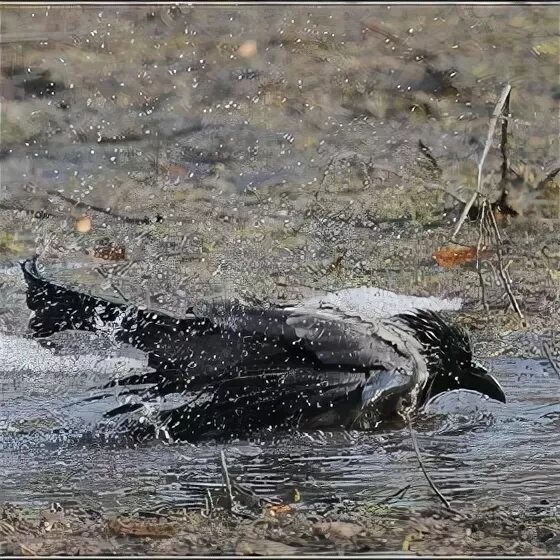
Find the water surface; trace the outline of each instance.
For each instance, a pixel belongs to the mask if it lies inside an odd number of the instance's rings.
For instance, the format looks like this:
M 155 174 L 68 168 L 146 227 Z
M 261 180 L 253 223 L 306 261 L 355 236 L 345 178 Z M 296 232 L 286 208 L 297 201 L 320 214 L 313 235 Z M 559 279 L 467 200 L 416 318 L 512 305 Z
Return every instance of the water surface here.
M 414 506 L 425 506 L 434 500 L 421 473 L 408 430 L 395 427 L 376 432 L 323 432 L 265 435 L 254 441 L 168 445 L 158 441 L 138 447 L 111 444 L 89 437 L 103 410 L 115 405 L 114 399 L 86 405 L 72 404 L 87 394 L 93 385 L 119 371 L 145 367 L 141 355 L 88 354 L 85 346 L 82 353 L 59 354 L 28 339 L 3 335 L 0 339 L 1 381 L 0 412 L 0 494 L 7 501 L 23 505 L 45 505 L 56 502 L 112 511 L 156 508 L 162 506 L 201 508 L 209 491 L 215 498 L 221 491 L 220 450 L 224 449 L 232 479 L 250 487 L 261 496 L 285 501 L 297 487 L 306 506 L 345 499 L 376 502 L 410 485 L 399 503 Z M 560 447 L 557 436 L 560 425 L 560 405 L 557 376 L 546 362 L 533 359 L 495 358 L 487 362 L 506 391 L 508 404 L 495 403 L 466 392 L 449 393 L 430 404 L 415 424 L 423 459 L 434 481 L 456 506 L 498 504 L 523 507 L 546 505 L 560 496 Z

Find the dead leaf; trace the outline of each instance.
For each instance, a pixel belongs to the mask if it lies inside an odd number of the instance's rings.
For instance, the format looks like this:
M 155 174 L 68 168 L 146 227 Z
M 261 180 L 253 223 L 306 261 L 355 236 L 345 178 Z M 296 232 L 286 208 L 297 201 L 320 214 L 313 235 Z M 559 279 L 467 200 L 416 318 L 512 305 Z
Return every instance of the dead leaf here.
M 271 505 L 266 507 L 266 513 L 271 516 L 276 517 L 286 515 L 290 515 L 295 512 L 294 508 L 287 504 L 278 504 L 276 505 Z
M 363 527 L 357 524 L 346 522 L 325 522 L 321 523 L 317 523 L 313 525 L 313 533 L 316 535 L 322 536 L 328 539 L 340 540 L 348 540 L 359 535 L 365 531 Z
M 93 257 L 102 259 L 114 261 L 123 260 L 125 259 L 125 247 L 121 245 L 101 245 L 93 248 Z
M 477 256 L 477 248 L 473 246 L 446 246 L 448 247 L 443 247 L 434 252 L 433 257 L 439 266 L 448 269 L 470 262 L 475 261 Z M 490 255 L 492 251 L 486 250 L 481 250 L 479 254 L 480 259 Z
M 187 169 L 183 166 L 178 164 L 172 163 L 171 163 L 167 165 L 167 172 L 171 175 L 180 176 L 184 176 L 188 174 L 188 173 Z
M 176 523 L 162 522 L 136 521 L 132 520 L 128 520 L 124 521 L 118 518 L 107 521 L 107 526 L 110 531 L 116 534 L 121 535 L 140 537 L 156 537 L 163 538 L 172 536 L 177 533 L 177 527 Z
M 48 510 L 41 512 L 42 523 L 43 527 L 46 532 L 62 528 L 69 528 L 71 525 L 69 521 L 65 517 L 63 512 L 55 512 Z

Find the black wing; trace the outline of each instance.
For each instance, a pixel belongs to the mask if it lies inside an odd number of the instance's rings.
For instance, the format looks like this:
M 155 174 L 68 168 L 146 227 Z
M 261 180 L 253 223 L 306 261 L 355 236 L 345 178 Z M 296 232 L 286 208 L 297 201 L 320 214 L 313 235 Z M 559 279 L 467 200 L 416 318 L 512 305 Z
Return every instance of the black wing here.
M 380 402 L 390 395 L 409 391 L 414 383 L 413 366 L 407 353 L 397 343 L 397 338 L 381 324 L 375 325 L 334 312 L 309 311 L 294 309 L 254 309 L 231 303 L 210 308 L 207 317 L 188 317 L 181 319 L 76 292 L 42 279 L 33 260 L 21 264 L 28 285 L 27 304 L 36 313 L 29 325 L 39 337 L 67 329 L 100 331 L 111 329 L 115 338 L 147 352 L 150 364 L 157 370 L 110 383 L 125 386 L 129 392 L 141 397 L 114 410 L 107 416 L 117 416 L 142 408 L 145 402 L 178 393 L 183 402 L 170 410 L 160 410 L 155 413 L 155 425 L 165 426 L 174 439 L 192 439 L 206 435 L 246 433 L 254 429 L 308 425 L 349 426 L 368 402 Z M 133 431 L 144 431 L 151 423 L 135 424 Z M 409 373 L 403 376 L 391 375 L 395 367 Z
M 156 312 L 83 294 L 52 283 L 40 276 L 33 259 L 21 264 L 27 284 L 27 305 L 35 313 L 29 324 L 36 336 L 48 336 L 61 330 L 72 329 L 99 332 L 110 330 L 117 341 L 130 344 L 148 354 L 149 365 L 157 370 L 155 374 L 130 378 L 128 383 L 162 383 L 161 390 L 184 390 L 188 381 L 207 380 L 212 378 L 223 379 L 253 372 L 303 367 L 320 370 L 368 371 L 372 369 L 403 366 L 409 363 L 406 354 L 387 341 L 387 337 L 367 323 L 340 315 L 333 311 L 326 313 L 289 309 L 259 309 L 228 303 L 211 307 L 206 317 L 191 316 L 180 319 Z M 178 387 L 173 387 L 174 379 Z

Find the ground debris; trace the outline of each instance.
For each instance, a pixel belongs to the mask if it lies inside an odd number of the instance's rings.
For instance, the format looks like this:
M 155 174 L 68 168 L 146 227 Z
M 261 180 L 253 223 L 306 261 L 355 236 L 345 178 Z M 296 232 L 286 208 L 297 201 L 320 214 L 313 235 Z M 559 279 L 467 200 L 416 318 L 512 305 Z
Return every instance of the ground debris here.
M 237 542 L 235 551 L 237 555 L 272 555 L 281 556 L 294 555 L 301 552 L 298 548 L 279 542 L 266 539 L 259 539 L 243 538 Z
M 364 533 L 364 528 L 360 525 L 353 523 L 337 521 L 332 522 L 325 522 L 313 524 L 313 533 L 316 535 L 321 536 L 333 541 L 342 540 L 350 540 Z
M 161 538 L 170 537 L 177 534 L 179 527 L 177 523 L 172 522 L 152 521 L 131 519 L 119 518 L 108 519 L 106 524 L 109 531 L 115 534 L 120 535 L 139 537 Z
M 313 511 L 297 511 L 292 515 L 270 516 L 265 509 L 254 519 L 246 519 L 232 514 L 222 508 L 216 508 L 210 518 L 192 510 L 180 518 L 162 515 L 148 518 L 123 514 L 117 516 L 80 508 L 64 510 L 65 529 L 46 531 L 41 526 L 44 512 L 36 509 L 19 508 L 6 504 L 0 508 L 3 532 L 0 536 L 0 553 L 14 555 L 57 555 L 61 554 L 84 555 L 111 554 L 192 554 L 287 555 L 328 552 L 362 552 L 432 554 L 558 554 L 560 550 L 560 521 L 553 507 L 549 513 L 514 512 L 498 507 L 488 510 L 461 511 L 463 518 L 441 508 L 418 510 L 386 504 L 383 508 L 372 508 L 366 504 L 355 503 L 340 514 L 330 513 L 326 520 Z

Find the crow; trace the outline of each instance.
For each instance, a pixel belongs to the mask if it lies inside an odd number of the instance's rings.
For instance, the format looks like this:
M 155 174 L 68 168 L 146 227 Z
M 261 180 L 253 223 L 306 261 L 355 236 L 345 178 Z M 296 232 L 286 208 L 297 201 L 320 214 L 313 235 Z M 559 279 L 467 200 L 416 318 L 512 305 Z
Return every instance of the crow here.
M 262 307 L 231 301 L 211 303 L 202 317 L 191 310 L 182 318 L 112 300 L 95 297 L 52 283 L 40 275 L 35 257 L 20 264 L 27 286 L 26 299 L 28 308 L 33 311 L 29 324 L 35 338 L 44 338 L 65 330 L 109 332 L 116 341 L 131 345 L 147 354 L 150 371 L 112 380 L 104 389 L 119 386 L 124 392 L 127 402 L 105 413 L 105 418 L 120 418 L 119 425 L 137 441 L 152 438 L 194 442 L 209 438 L 247 437 L 261 430 L 306 430 L 332 428 L 361 429 L 376 427 L 385 420 L 404 418 L 407 413 L 418 409 L 438 394 L 451 390 L 466 389 L 505 403 L 504 392 L 495 378 L 474 361 L 467 332 L 443 320 L 440 314 L 428 309 L 409 309 L 404 312 L 365 319 L 335 307 L 306 306 Z

